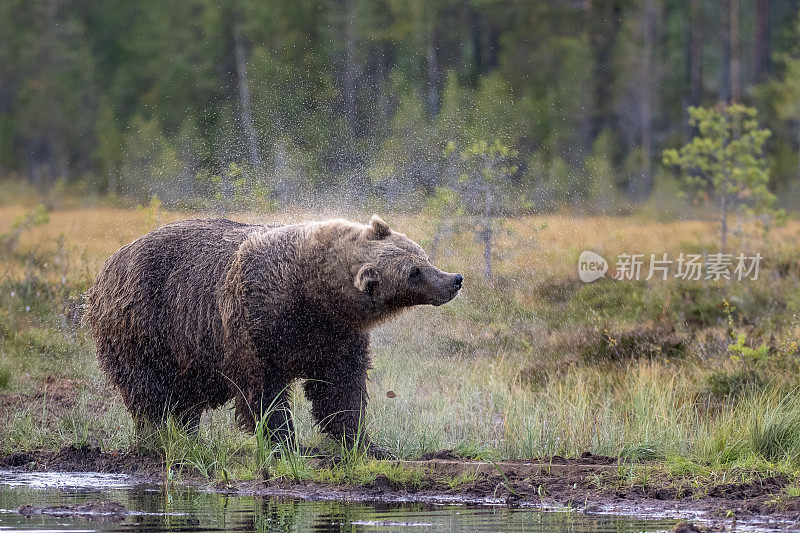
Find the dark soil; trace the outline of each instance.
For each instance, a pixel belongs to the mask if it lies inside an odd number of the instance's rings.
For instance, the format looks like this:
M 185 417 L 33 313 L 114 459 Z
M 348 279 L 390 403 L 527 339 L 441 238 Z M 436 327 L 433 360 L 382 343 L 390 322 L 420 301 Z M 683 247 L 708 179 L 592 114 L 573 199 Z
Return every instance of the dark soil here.
M 84 446 L 84 447 L 66 446 L 58 451 L 35 451 L 14 453 L 4 456 L 0 456 L 0 468 L 24 469 L 34 471 L 94 472 L 128 474 L 134 474 L 153 477 L 159 475 L 162 471 L 162 461 L 160 457 L 122 451 L 114 452 L 102 452 L 99 447 Z
M 640 516 L 699 517 L 714 529 L 730 527 L 732 520 L 764 526 L 800 524 L 800 498 L 790 498 L 784 489 L 793 482 L 785 476 L 766 477 L 743 483 L 698 483 L 690 479 L 673 478 L 663 473 L 654 473 L 644 482 L 633 482 L 624 477 L 626 468 L 619 468 L 618 459 L 586 453 L 577 458 L 552 457 L 491 463 L 467 460 L 455 456 L 451 449 L 422 456 L 418 461 L 400 461 L 404 467 L 424 469 L 423 482 L 404 485 L 381 474 L 365 486 L 333 486 L 310 482 L 295 482 L 284 479 L 272 479 L 262 482 L 241 482 L 206 484 L 206 490 L 231 494 L 293 497 L 305 499 L 346 499 L 360 501 L 416 501 L 491 504 L 542 508 L 569 507 L 589 513 L 609 513 Z M 66 447 L 56 452 L 37 451 L 11 454 L 0 458 L 0 467 L 42 471 L 88 471 L 135 474 L 143 480 L 151 481 L 163 474 L 161 458 L 122 452 L 106 453 L 91 447 Z M 472 474 L 469 481 L 452 486 L 453 477 L 467 473 Z

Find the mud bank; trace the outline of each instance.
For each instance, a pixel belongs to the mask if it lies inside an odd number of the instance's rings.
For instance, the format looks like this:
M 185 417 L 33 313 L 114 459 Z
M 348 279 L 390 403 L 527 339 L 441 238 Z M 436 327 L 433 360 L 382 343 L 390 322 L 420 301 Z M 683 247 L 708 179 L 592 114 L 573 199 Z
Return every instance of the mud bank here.
M 47 472 L 96 472 L 118 474 L 131 474 L 148 481 L 157 480 L 163 472 L 163 466 L 161 457 L 154 455 L 148 455 L 121 451 L 117 452 L 102 452 L 99 448 L 87 446 L 82 447 L 66 446 L 57 451 L 43 450 L 37 450 L 13 453 L 0 457 L 0 468 Z
M 800 497 L 790 497 L 786 489 L 794 483 L 785 476 L 759 477 L 745 483 L 698 483 L 697 479 L 672 477 L 653 468 L 646 477 L 631 478 L 630 470 L 648 466 L 619 463 L 615 458 L 585 454 L 579 458 L 567 459 L 556 456 L 525 461 L 484 462 L 465 460 L 445 451 L 427 455 L 415 461 L 395 461 L 392 466 L 418 471 L 411 482 L 398 482 L 381 473 L 362 485 L 335 484 L 274 478 L 257 481 L 211 482 L 183 476 L 184 482 L 213 493 L 311 500 L 331 500 L 476 504 L 547 509 L 572 509 L 591 514 L 612 514 L 651 518 L 675 518 L 700 522 L 710 529 L 721 530 L 744 526 L 766 529 L 788 529 L 800 527 Z M 11 454 L 0 458 L 0 468 L 43 472 L 97 472 L 130 474 L 132 482 L 151 482 L 163 479 L 164 470 L 160 458 L 129 453 L 107 453 L 95 448 L 66 447 L 56 452 L 38 451 Z M 321 469 L 337 468 L 330 458 L 308 460 L 312 466 Z

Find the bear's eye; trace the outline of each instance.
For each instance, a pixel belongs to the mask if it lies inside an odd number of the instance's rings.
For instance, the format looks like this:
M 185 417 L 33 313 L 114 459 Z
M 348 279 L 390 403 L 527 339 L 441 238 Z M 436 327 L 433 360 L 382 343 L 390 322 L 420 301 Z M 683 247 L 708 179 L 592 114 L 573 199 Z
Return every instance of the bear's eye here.
M 421 278 L 421 270 L 417 267 L 415 267 L 411 269 L 409 276 L 409 281 L 414 282 L 418 282 Z

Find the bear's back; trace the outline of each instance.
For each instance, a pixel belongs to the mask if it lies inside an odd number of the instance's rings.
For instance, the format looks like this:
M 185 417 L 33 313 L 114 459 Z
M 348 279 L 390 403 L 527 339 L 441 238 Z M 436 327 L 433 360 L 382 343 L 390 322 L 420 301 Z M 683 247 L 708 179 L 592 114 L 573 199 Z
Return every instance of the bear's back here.
M 158 366 L 172 363 L 184 366 L 215 355 L 219 348 L 221 327 L 217 305 L 217 289 L 224 280 L 225 273 L 241 242 L 252 232 L 266 230 L 265 226 L 245 224 L 225 219 L 193 219 L 167 224 L 124 246 L 106 261 L 89 294 L 87 317 L 97 344 L 107 343 L 127 347 L 129 357 L 160 358 L 169 359 L 157 361 Z

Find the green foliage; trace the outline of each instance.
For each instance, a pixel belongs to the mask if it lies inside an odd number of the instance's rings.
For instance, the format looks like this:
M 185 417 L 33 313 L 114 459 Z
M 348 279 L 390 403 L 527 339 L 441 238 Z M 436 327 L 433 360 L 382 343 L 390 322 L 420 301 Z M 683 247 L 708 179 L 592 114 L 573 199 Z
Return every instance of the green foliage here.
M 49 222 L 49 215 L 46 206 L 41 204 L 36 207 L 34 212 L 23 216 L 15 220 L 12 224 L 12 231 L 22 228 L 23 229 L 27 229 L 44 225 Z
M 771 350 L 767 344 L 761 344 L 754 348 L 748 344 L 746 332 L 737 330 L 736 318 L 736 307 L 731 305 L 725 297 L 720 308 L 727 325 L 727 334 L 731 342 L 726 345 L 725 353 L 734 366 L 734 370 L 726 369 L 719 369 L 710 374 L 706 379 L 706 390 L 710 397 L 718 401 L 735 401 L 749 394 L 755 394 L 765 390 L 769 383 L 766 377 L 769 364 L 773 361 Z
M 0 365 L 0 390 L 4 389 L 9 386 L 12 377 L 11 370 Z
M 131 123 L 123 138 L 124 147 L 121 166 L 121 183 L 117 184 L 121 193 L 134 197 L 149 198 L 158 193 L 162 194 L 177 182 L 185 167 L 184 162 L 172 142 L 164 133 L 155 119 L 145 119 L 141 114 L 132 118 Z
M 537 150 L 532 153 L 527 162 L 527 168 L 523 181 L 529 201 L 537 203 L 529 207 L 533 209 L 551 210 L 564 205 L 569 199 L 573 179 L 572 170 L 567 162 L 561 157 L 557 155 L 550 155 L 544 150 Z
M 731 317 L 729 308 L 719 302 L 724 301 L 719 286 L 713 284 L 698 282 L 678 282 L 670 287 L 674 296 L 671 300 L 670 308 L 675 314 L 679 321 L 693 327 L 709 327 Z
M 688 350 L 686 340 L 677 335 L 674 330 L 661 324 L 637 326 L 631 329 L 618 331 L 612 328 L 606 327 L 601 328 L 595 340 L 588 340 L 581 350 L 581 356 L 588 362 L 597 363 L 627 361 L 641 359 L 658 359 L 666 361 L 675 361 L 686 357 Z
M 717 401 L 736 400 L 747 394 L 756 393 L 764 389 L 766 384 L 760 373 L 745 369 L 740 369 L 732 372 L 722 371 L 717 371 L 709 375 L 706 381 L 706 390 L 711 397 Z
M 465 209 L 457 191 L 452 188 L 438 185 L 435 189 L 433 194 L 426 198 L 425 205 L 425 213 L 433 216 L 437 221 L 449 216 L 463 216 Z
M 723 301 L 723 311 L 725 315 L 728 326 L 728 334 L 733 342 L 727 345 L 726 349 L 732 362 L 742 365 L 745 371 L 761 370 L 769 362 L 770 350 L 769 346 L 762 344 L 755 348 L 753 348 L 747 345 L 747 334 L 742 331 L 736 331 L 734 321 L 735 306 L 731 305 L 725 298 Z
M 479 140 L 465 147 L 460 153 L 461 160 L 467 164 L 466 172 L 459 175 L 459 181 L 468 182 L 474 180 L 478 175 L 484 184 L 503 185 L 507 183 L 509 177 L 517 173 L 517 167 L 510 161 L 519 154 L 499 139 L 495 139 L 491 144 L 484 140 Z M 444 155 L 448 157 L 455 149 L 455 145 L 450 142 L 446 146 Z
M 788 52 L 780 53 L 776 54 L 775 60 L 779 63 L 783 65 L 783 75 L 782 79 L 773 81 L 772 86 L 776 94 L 774 106 L 777 113 L 782 119 L 796 120 L 800 120 L 800 57 L 797 57 L 797 52 L 800 51 L 800 46 L 795 46 L 794 53 Z
M 766 188 L 768 177 L 763 157 L 764 144 L 770 135 L 770 130 L 759 128 L 756 109 L 735 104 L 714 108 L 689 107 L 690 126 L 697 129 L 698 133 L 690 143 L 679 149 L 664 150 L 663 159 L 666 165 L 679 167 L 685 174 L 685 178 L 688 186 L 706 193 L 721 194 L 723 187 L 727 187 L 727 193 L 744 199 L 751 198 L 760 204 L 771 204 L 775 199 Z
M 622 320 L 635 320 L 639 323 L 650 320 L 655 320 L 663 304 L 662 298 L 648 287 L 644 282 L 633 282 L 619 283 L 612 280 L 600 280 L 590 284 L 582 284 L 575 293 L 570 296 L 563 315 L 558 316 L 557 320 L 590 320 L 601 314 L 603 319 Z
M 99 176 L 101 180 L 101 190 L 110 194 L 119 194 L 119 173 L 122 160 L 122 144 L 123 138 L 113 109 L 106 98 L 100 105 L 95 123 L 95 134 L 98 140 L 94 153 L 97 163 Z
M 274 197 L 273 191 L 258 171 L 247 164 L 238 164 L 231 161 L 223 172 L 215 174 L 204 171 L 199 172 L 195 177 L 196 182 L 206 191 L 207 207 L 224 214 L 230 210 L 250 208 L 259 212 L 268 212 L 277 208 L 278 202 Z
M 150 198 L 148 206 L 138 205 L 136 210 L 146 215 L 147 225 L 149 228 L 154 229 L 160 225 L 160 218 L 161 208 L 163 204 L 157 195 L 153 194 Z
M 484 277 L 488 279 L 492 277 L 493 241 L 495 231 L 507 232 L 501 210 L 506 206 L 510 189 L 510 180 L 518 171 L 514 160 L 519 154 L 499 139 L 490 144 L 484 140 L 474 142 L 459 151 L 454 142 L 450 141 L 445 145 L 444 156 L 457 178 L 454 190 L 458 195 L 446 189 L 438 190 L 438 197 L 429 205 L 439 209 L 451 209 L 449 216 L 453 221 L 450 227 L 459 232 L 467 226 L 484 245 Z
M 749 368 L 757 368 L 766 364 L 768 361 L 770 349 L 767 345 L 762 344 L 756 348 L 752 348 L 746 345 L 746 333 L 739 333 L 736 337 L 736 342 L 727 346 L 727 350 L 730 355 L 731 360 L 735 363 L 740 363 Z
M 53 360 L 66 360 L 70 355 L 74 353 L 76 347 L 74 340 L 49 328 L 29 328 L 17 335 L 17 343 L 26 350 L 30 357 L 44 357 Z
M 121 5 L 63 0 L 54 11 L 46 3 L 11 0 L 0 5 L 0 78 L 16 81 L 4 88 L 0 125 L 0 173 L 47 188 L 63 177 L 69 185 L 86 180 L 88 191 L 127 195 L 143 202 L 156 193 L 166 204 L 216 202 L 194 179 L 197 174 L 222 175 L 231 162 L 253 161 L 242 118 L 246 106 L 251 114 L 261 172 L 272 196 L 283 202 L 298 200 L 296 190 L 331 193 L 345 189 L 363 199 L 364 190 L 390 206 L 411 207 L 439 186 L 453 186 L 439 156 L 447 138 L 462 147 L 497 136 L 520 151 L 522 173 L 512 186 L 522 197 L 513 207 L 552 209 L 567 205 L 607 212 L 615 209 L 644 163 L 640 137 L 646 121 L 652 130 L 653 154 L 679 137 L 687 94 L 698 104 L 726 98 L 724 84 L 715 83 L 724 60 L 721 46 L 703 46 L 701 59 L 686 49 L 685 29 L 694 28 L 691 10 L 657 1 L 656 47 L 645 74 L 642 62 L 643 34 L 651 12 L 634 3 L 496 2 L 353 1 L 343 6 L 331 0 L 311 1 L 275 0 L 268 7 L 252 0 L 223 3 L 194 0 L 178 3 L 138 2 Z M 770 129 L 781 139 L 768 147 L 773 160 L 773 191 L 794 181 L 797 137 L 786 118 L 797 118 L 797 55 L 796 6 L 786 3 L 770 7 L 769 42 L 778 59 L 764 72 L 742 71 L 743 94 L 754 94 L 765 74 L 773 77 L 768 96 L 758 98 Z M 724 18 L 724 4 L 705 2 L 698 16 L 708 21 Z M 688 80 L 686 60 L 706 63 L 701 80 Z M 741 12 L 743 30 L 756 24 L 758 8 Z M 245 43 L 245 77 L 236 61 L 237 43 Z M 642 79 L 653 80 L 651 94 L 645 94 Z M 243 93 L 251 95 L 251 105 L 241 101 Z M 648 122 L 642 105 L 649 99 Z
M 49 214 L 45 205 L 39 204 L 33 212 L 22 215 L 13 221 L 10 232 L 4 234 L 0 234 L 0 246 L 7 251 L 12 251 L 16 246 L 24 232 L 36 227 L 46 225 L 49 221 Z
M 766 212 L 774 205 L 775 197 L 768 189 L 769 176 L 764 155 L 765 144 L 771 132 L 758 126 L 756 109 L 737 104 L 720 105 L 715 108 L 692 107 L 688 109 L 690 126 L 697 129 L 697 133 L 689 143 L 679 149 L 668 149 L 663 151 L 663 161 L 665 165 L 679 168 L 683 174 L 687 191 L 697 194 L 699 198 L 708 203 L 720 201 L 721 206 L 722 236 L 723 246 L 726 239 L 728 206 L 738 201 L 743 203 L 752 211 Z
M 453 449 L 453 454 L 459 457 L 470 460 L 481 461 L 491 460 L 495 454 L 485 446 L 480 443 L 470 440 L 466 440 L 457 444 Z
M 196 431 L 181 424 L 171 417 L 167 417 L 158 428 L 149 428 L 150 432 L 140 431 L 138 444 L 139 450 L 148 453 L 153 452 L 161 456 L 164 462 L 164 483 L 169 485 L 176 481 L 181 474 L 199 475 L 208 480 L 219 480 L 226 483 L 231 478 L 232 460 L 241 450 L 244 443 L 227 429 L 214 427 L 202 428 Z
M 613 148 L 616 143 L 612 132 L 604 129 L 593 143 L 591 152 L 584 163 L 584 170 L 587 178 L 582 182 L 585 189 L 580 192 L 587 200 L 591 200 L 601 213 L 610 213 L 619 203 L 619 190 L 621 185 L 618 181 L 618 172 L 614 162 L 614 155 Z

